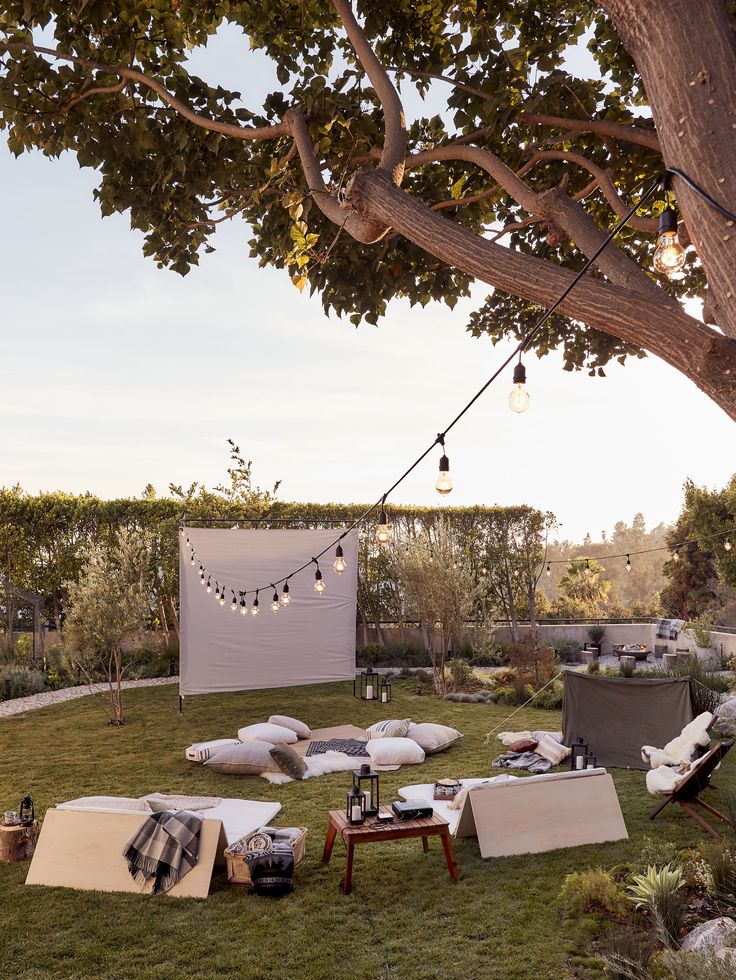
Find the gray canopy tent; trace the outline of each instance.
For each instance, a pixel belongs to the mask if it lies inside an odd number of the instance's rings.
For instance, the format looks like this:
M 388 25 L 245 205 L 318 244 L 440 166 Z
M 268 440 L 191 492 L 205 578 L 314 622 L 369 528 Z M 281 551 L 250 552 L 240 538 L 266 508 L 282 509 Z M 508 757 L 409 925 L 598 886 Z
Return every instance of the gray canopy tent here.
M 567 670 L 564 677 L 563 740 L 565 745 L 570 745 L 579 737 L 589 745 L 599 765 L 610 767 L 648 769 L 641 756 L 642 745 L 663 746 L 678 734 L 693 718 L 689 677 L 653 679 L 597 676 Z

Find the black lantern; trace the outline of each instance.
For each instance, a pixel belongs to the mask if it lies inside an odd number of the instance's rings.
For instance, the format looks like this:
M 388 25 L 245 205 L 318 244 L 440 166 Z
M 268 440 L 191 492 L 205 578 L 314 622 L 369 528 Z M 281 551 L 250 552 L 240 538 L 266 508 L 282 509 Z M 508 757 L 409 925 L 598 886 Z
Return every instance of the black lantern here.
M 581 770 L 585 768 L 585 758 L 589 751 L 589 746 L 584 742 L 582 738 L 577 738 L 571 747 L 571 770 Z
M 381 703 L 389 703 L 391 700 L 391 684 L 385 677 L 380 680 L 379 687 L 379 699 Z
M 346 795 L 346 817 L 349 824 L 354 825 L 358 825 L 363 823 L 365 819 L 366 809 L 366 800 L 365 793 L 355 784 Z
M 366 670 L 359 673 L 354 680 L 354 696 L 359 697 L 364 700 L 378 700 L 379 695 L 378 686 L 379 676 L 376 671 L 371 668 L 367 668 Z
M 33 825 L 35 818 L 35 812 L 33 800 L 31 795 L 26 793 L 23 798 L 20 805 L 19 814 L 20 822 L 22 826 L 29 827 Z
M 379 795 L 379 778 L 378 773 L 372 770 L 370 764 L 361 764 L 360 769 L 353 772 L 353 787 L 363 791 L 365 798 L 365 808 L 364 812 L 366 816 L 374 816 L 378 814 L 380 806 Z
M 584 769 L 595 769 L 597 766 L 597 760 L 595 755 L 591 753 L 585 755 L 585 760 Z

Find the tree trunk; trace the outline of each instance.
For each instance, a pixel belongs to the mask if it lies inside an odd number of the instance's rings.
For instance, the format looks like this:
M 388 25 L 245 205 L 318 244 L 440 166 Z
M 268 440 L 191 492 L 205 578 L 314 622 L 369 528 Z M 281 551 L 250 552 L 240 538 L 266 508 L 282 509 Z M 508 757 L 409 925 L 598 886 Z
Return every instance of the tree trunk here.
M 111 689 L 113 713 L 114 715 L 113 724 L 118 725 L 124 724 L 123 708 L 122 703 L 122 655 L 121 650 L 118 646 L 114 653 L 113 661 L 114 671 L 114 677 L 110 677 L 110 685 Z
M 661 302 L 620 286 L 588 276 L 581 280 L 559 308 L 561 313 L 648 350 L 688 377 L 736 422 L 736 342 L 688 315 L 664 297 Z M 438 214 L 416 198 L 394 186 L 384 171 L 363 171 L 353 177 L 348 194 L 349 203 L 360 211 L 391 224 L 397 232 L 450 266 L 457 268 L 494 287 L 544 307 L 550 307 L 575 277 L 571 270 L 488 241 Z
M 512 583 L 508 567 L 508 563 L 504 563 L 504 570 L 505 586 L 508 598 L 508 607 L 511 635 L 514 643 L 518 642 L 518 631 L 515 602 Z
M 180 628 L 179 619 L 173 599 L 170 597 L 165 598 L 165 607 L 169 615 L 171 623 L 174 629 L 178 644 L 180 641 Z
M 736 20 L 727 11 L 726 0 L 649 0 L 599 0 L 599 4 L 608 14 L 642 75 L 667 168 L 680 168 L 732 213 L 736 208 Z M 727 337 L 736 338 L 736 227 L 675 175 L 672 185 L 692 242 L 705 271 L 716 321 Z
M 369 642 L 369 629 L 366 615 L 362 605 L 358 605 L 358 609 L 360 617 L 363 642 L 363 647 L 367 646 Z

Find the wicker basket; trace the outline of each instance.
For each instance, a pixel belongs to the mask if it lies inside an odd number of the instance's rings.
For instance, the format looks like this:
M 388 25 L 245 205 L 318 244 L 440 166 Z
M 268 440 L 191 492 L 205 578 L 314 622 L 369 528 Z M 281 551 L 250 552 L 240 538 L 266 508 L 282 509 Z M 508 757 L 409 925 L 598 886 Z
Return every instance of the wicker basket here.
M 229 846 L 224 852 L 227 864 L 229 884 L 248 885 L 252 884 L 249 867 L 246 862 L 244 852 L 233 852 Z M 298 836 L 293 844 L 294 856 L 294 868 L 298 867 L 305 857 L 306 840 L 308 831 L 307 827 L 300 827 Z M 282 830 L 291 828 L 278 828 Z

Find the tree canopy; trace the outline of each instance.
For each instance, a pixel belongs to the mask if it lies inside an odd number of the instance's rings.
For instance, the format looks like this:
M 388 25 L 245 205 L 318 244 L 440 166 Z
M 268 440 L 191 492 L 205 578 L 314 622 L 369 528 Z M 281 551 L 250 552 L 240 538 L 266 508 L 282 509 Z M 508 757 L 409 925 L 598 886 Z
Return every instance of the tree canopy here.
M 144 235 L 144 253 L 183 275 L 215 244 L 218 222 L 241 216 L 250 226 L 249 251 L 261 263 L 286 269 L 297 287 L 319 292 L 325 310 L 376 323 L 396 296 L 424 305 L 436 299 L 452 307 L 476 278 L 494 289 L 467 326 L 476 335 L 520 338 L 543 307 L 548 307 L 656 174 L 678 166 L 730 208 L 736 205 L 733 2 L 701 0 L 696 32 L 689 0 L 599 0 L 507 0 L 429 0 L 423 3 L 332 0 L 216 0 L 14 0 L 0 10 L 0 123 L 15 154 L 35 148 L 52 157 L 69 150 L 100 175 L 95 194 L 104 215 L 123 211 Z M 662 198 L 647 202 L 533 341 L 538 353 L 561 347 L 566 368 L 600 372 L 609 359 L 654 352 L 689 377 L 736 419 L 736 305 L 733 301 L 736 237 L 727 220 L 675 176 L 672 184 L 683 216 L 679 230 L 691 258 L 679 279 L 663 281 L 649 273 Z M 243 31 L 243 49 L 260 49 L 272 60 L 280 86 L 257 107 L 243 94 L 198 77 L 188 64 L 192 50 L 204 47 L 226 24 Z M 427 99 L 428 113 L 406 125 L 401 97 L 411 87 Z M 572 70 L 567 57 L 573 45 L 585 45 L 593 61 L 585 78 Z M 683 311 L 683 298 L 704 296 L 706 325 Z

